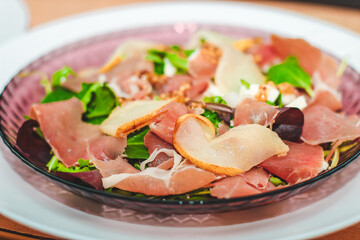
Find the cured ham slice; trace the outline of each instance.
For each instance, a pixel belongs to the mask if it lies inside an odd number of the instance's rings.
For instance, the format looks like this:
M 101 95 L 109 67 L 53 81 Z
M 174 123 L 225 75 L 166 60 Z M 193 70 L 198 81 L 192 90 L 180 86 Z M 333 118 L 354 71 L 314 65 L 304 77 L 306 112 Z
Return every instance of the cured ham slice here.
M 280 58 L 278 54 L 272 45 L 268 44 L 258 44 L 260 45 L 256 45 L 248 50 L 247 52 L 252 55 L 257 63 L 260 67 L 263 67 L 270 64 L 277 62 L 279 62 Z
M 182 157 L 174 151 L 168 150 L 170 151 L 163 151 L 174 158 L 174 166 L 169 170 L 162 169 L 153 167 L 149 167 L 138 173 L 131 174 L 127 173 L 117 174 L 103 179 L 103 184 L 105 188 L 114 187 L 128 191 L 142 193 L 148 195 L 152 195 L 161 196 L 179 194 L 185 193 L 202 187 L 210 183 L 218 178 L 215 174 L 206 171 L 196 167 L 194 165 L 190 164 L 185 161 L 180 163 Z
M 108 177 L 115 174 L 126 173 L 136 173 L 140 171 L 136 169 L 126 161 L 120 157 L 119 157 L 114 160 L 105 161 L 97 160 L 93 160 L 93 162 L 95 166 L 100 172 L 103 178 Z
M 102 160 L 107 160 L 114 159 L 123 153 L 126 143 L 126 138 L 118 138 L 102 135 L 98 126 L 86 123 L 81 120 L 83 111 L 82 102 L 75 98 L 69 100 L 43 104 L 37 104 L 33 105 L 30 114 L 32 118 L 37 120 L 44 135 L 45 139 L 52 148 L 55 154 L 64 165 L 68 167 L 76 165 L 79 159 Z
M 276 35 L 271 36 L 272 45 L 276 52 L 278 53 L 280 57 L 284 59 L 289 56 L 295 56 L 298 58 L 300 66 L 310 75 L 314 73 L 322 58 L 322 54 L 320 50 L 316 48 L 311 45 L 306 41 L 302 39 L 283 38 Z
M 310 100 L 308 104 L 309 106 L 318 105 L 322 105 L 327 107 L 334 111 L 341 110 L 342 108 L 341 95 L 340 93 L 336 91 L 336 88 L 332 88 L 324 82 L 322 80 L 319 74 L 319 73 L 316 72 L 313 76 L 312 80 L 314 85 L 314 95 Z
M 301 139 L 305 142 L 312 145 L 316 145 L 324 143 L 331 143 L 337 141 L 342 142 L 355 139 L 360 137 L 360 128 L 354 118 L 360 119 L 356 117 L 350 118 L 336 113 L 332 111 L 328 108 L 324 106 L 319 105 L 315 105 L 304 110 L 304 116 L 305 120 Z
M 211 79 L 215 74 L 217 66 L 218 63 L 211 58 L 207 53 L 206 49 L 202 48 L 201 48 L 192 53 L 194 54 L 190 56 L 188 64 L 188 70 L 189 74 L 196 78 L 206 78 Z
M 274 156 L 266 160 L 259 165 L 275 175 L 287 181 L 288 183 L 293 184 L 312 178 L 318 175 L 324 168 L 324 156 L 323 149 L 319 146 L 315 146 L 309 145 L 305 143 L 295 143 L 286 141 L 285 143 L 289 146 L 290 150 L 286 156 L 278 157 Z
M 336 111 L 341 109 L 342 107 L 339 94 L 337 90 L 340 84 L 340 78 L 336 76 L 338 65 L 334 59 L 328 55 L 323 53 L 318 49 L 314 47 L 304 40 L 302 39 L 296 39 L 284 38 L 274 35 L 272 37 L 272 45 L 274 48 L 283 59 L 289 56 L 296 56 L 299 60 L 300 65 L 313 79 L 314 94 L 313 99 L 310 100 L 309 105 L 324 105 Z
M 155 134 L 150 131 L 145 135 L 144 140 L 144 144 L 145 146 L 148 150 L 150 155 L 157 149 L 169 149 L 174 150 L 174 147 L 170 144 L 163 140 Z M 150 163 L 149 162 L 149 167 L 155 167 L 160 165 L 172 158 L 165 153 L 159 153 L 154 160 Z
M 244 196 L 256 194 L 266 191 L 268 185 L 271 184 L 268 180 L 270 176 L 268 172 L 261 168 L 254 168 L 246 172 L 237 176 L 229 177 L 225 178 L 214 183 L 214 187 L 211 190 L 211 195 L 218 198 L 231 198 Z
M 257 101 L 249 98 L 245 98 L 236 108 L 235 111 L 234 122 L 234 126 L 249 124 L 258 124 L 266 126 L 270 125 L 275 119 L 279 112 L 280 111 L 273 106 L 266 103 Z
M 254 61 L 252 56 L 244 53 L 235 49 L 233 45 L 235 40 L 210 31 L 199 31 L 193 35 L 188 44 L 188 48 L 198 48 L 201 44 L 201 39 L 205 39 L 209 43 L 215 46 L 221 50 L 222 54 L 215 73 L 215 84 L 223 95 L 231 91 L 237 91 L 241 86 L 240 79 L 243 79 L 250 83 L 254 83 L 261 84 L 265 82 L 265 79 L 258 67 Z
M 162 95 L 169 96 L 174 96 L 183 95 L 188 98 L 193 99 L 195 99 L 202 95 L 208 88 L 210 83 L 210 78 L 195 78 L 189 75 L 176 75 L 168 78 L 165 83 L 157 87 L 157 90 L 161 97 Z
M 171 144 L 172 144 L 173 140 L 173 133 L 176 122 L 179 117 L 187 113 L 187 109 L 184 105 L 174 102 L 173 102 L 164 107 L 165 108 L 161 111 L 164 112 L 158 116 L 149 126 L 151 131 L 165 141 Z

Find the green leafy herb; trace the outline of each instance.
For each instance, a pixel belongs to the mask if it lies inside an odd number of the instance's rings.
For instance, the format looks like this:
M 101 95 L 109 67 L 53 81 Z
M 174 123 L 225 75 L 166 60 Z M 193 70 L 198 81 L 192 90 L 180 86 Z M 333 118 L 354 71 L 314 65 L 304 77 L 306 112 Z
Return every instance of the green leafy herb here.
M 145 147 L 144 142 L 144 138 L 148 131 L 149 131 L 149 127 L 145 127 L 137 131 L 130 133 L 127 137 L 127 146 L 125 150 L 125 154 L 126 154 L 128 158 L 135 159 L 147 159 L 149 156 L 148 149 Z
M 79 166 L 67 167 L 59 161 L 59 160 L 54 154 L 53 156 L 47 164 L 46 166 L 48 167 L 49 171 L 56 172 L 68 172 L 72 173 L 79 172 L 84 172 L 89 171 L 96 170 L 96 168 L 95 166 L 90 164 L 89 161 L 89 160 L 80 159 L 78 160 Z
M 219 125 L 222 120 L 221 119 L 217 113 L 207 109 L 204 109 L 204 111 L 201 115 L 205 117 L 212 122 L 215 127 L 215 129 L 217 129 Z
M 246 89 L 249 89 L 250 87 L 250 83 L 249 83 L 246 81 L 242 79 L 240 80 L 242 85 L 245 86 Z
M 196 50 L 194 49 L 190 49 L 188 50 L 184 50 L 184 55 L 185 53 L 186 57 L 188 57 Z
M 90 123 L 95 124 L 101 124 L 118 104 L 118 102 L 115 94 L 106 84 L 98 83 L 82 83 L 82 90 L 75 96 L 79 99 L 84 103 L 85 108 L 85 112 L 83 115 L 84 120 Z
M 40 85 L 42 85 L 44 87 L 46 95 L 47 94 L 48 94 L 52 92 L 53 91 L 51 83 L 47 77 L 45 77 L 40 81 Z
M 282 180 L 281 179 L 274 176 L 271 176 L 269 180 L 270 182 L 276 186 L 282 185 L 286 185 L 286 183 Z
M 276 85 L 285 82 L 289 83 L 295 87 L 299 88 L 303 88 L 310 96 L 313 96 L 313 91 L 311 87 L 312 83 L 311 82 L 311 77 L 299 66 L 298 61 L 296 57 L 288 57 L 283 63 L 276 65 L 272 66 L 268 71 L 268 79 L 276 84 Z
M 53 170 L 57 169 L 57 167 L 59 159 L 58 159 L 54 154 L 48 163 L 47 162 L 46 168 L 47 166 L 49 171 L 55 171 Z
M 191 53 L 186 51 L 188 50 L 184 50 L 180 47 L 176 45 L 173 45 L 168 52 L 155 49 L 152 49 L 148 50 L 145 60 L 146 60 L 150 61 L 154 63 L 154 72 L 158 75 L 162 75 L 164 74 L 165 64 L 165 59 L 168 59 L 171 64 L 176 68 L 178 74 L 182 74 L 187 72 L 188 68 L 188 63 L 187 59 L 186 59 L 181 56 L 183 52 L 187 57 L 189 55 L 186 55 Z
M 160 63 L 154 62 L 154 72 L 158 75 L 163 75 L 164 73 L 165 63 L 163 62 Z
M 53 91 L 46 95 L 41 102 L 42 103 L 47 103 L 59 101 L 67 100 L 75 96 L 77 94 L 65 88 L 61 87 L 55 87 Z
M 66 82 L 69 76 L 71 75 L 75 76 L 76 74 L 70 67 L 66 66 L 61 69 L 57 71 L 52 75 L 51 82 L 52 86 L 60 86 L 65 82 Z
M 227 102 L 220 96 L 206 96 L 208 97 L 204 97 L 203 101 L 205 102 L 212 103 L 218 103 L 222 104 L 227 105 Z
M 187 60 L 182 58 L 176 54 L 174 53 L 168 53 L 166 56 L 173 66 L 179 71 L 184 71 L 186 72 L 188 68 L 188 62 Z

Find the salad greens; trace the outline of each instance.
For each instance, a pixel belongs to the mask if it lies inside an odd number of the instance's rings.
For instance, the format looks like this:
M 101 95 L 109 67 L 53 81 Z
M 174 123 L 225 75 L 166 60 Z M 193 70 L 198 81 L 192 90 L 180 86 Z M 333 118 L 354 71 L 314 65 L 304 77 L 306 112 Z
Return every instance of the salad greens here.
M 137 131 L 130 133 L 127 138 L 127 146 L 125 150 L 125 153 L 129 159 L 145 159 L 149 158 L 149 154 L 147 149 L 144 144 L 144 137 L 147 133 L 149 131 L 149 127 L 145 127 Z
M 222 120 L 218 113 L 215 112 L 207 109 L 204 109 L 204 111 L 201 115 L 205 117 L 211 121 L 216 129 L 218 128 L 220 123 L 222 122 Z M 213 103 L 218 103 L 222 104 L 227 105 L 226 101 L 220 96 L 213 96 L 209 97 L 205 97 L 203 100 L 204 102 Z
M 83 115 L 83 120 L 89 123 L 96 124 L 101 124 L 110 114 L 115 107 L 119 105 L 119 103 L 115 94 L 110 87 L 103 83 L 82 83 L 82 90 L 78 93 L 72 91 L 65 88 L 60 85 L 64 83 L 69 75 L 76 75 L 73 70 L 66 66 L 53 74 L 52 81 L 51 90 L 43 99 L 40 103 L 47 103 L 65 100 L 75 97 L 82 101 L 84 108 L 85 112 Z M 48 86 L 43 84 L 46 89 Z
M 284 181 L 277 177 L 273 176 L 271 176 L 269 180 L 270 182 L 276 186 L 282 185 L 286 185 L 286 183 Z
M 188 70 L 188 61 L 186 58 L 190 56 L 194 51 L 195 50 L 184 50 L 180 47 L 177 45 L 172 45 L 168 51 L 163 51 L 155 49 L 152 49 L 148 50 L 145 60 L 146 60 L 150 61 L 154 63 L 154 70 L 157 75 L 163 75 L 165 70 L 165 59 L 169 59 L 168 60 L 176 69 L 176 73 L 179 74 L 183 74 L 187 72 Z M 185 57 L 181 56 L 185 54 Z
M 313 96 L 313 91 L 311 87 L 312 85 L 311 81 L 311 77 L 299 66 L 298 59 L 295 57 L 288 57 L 283 63 L 270 67 L 267 74 L 268 80 L 272 81 L 277 85 L 285 82 L 289 83 L 295 87 L 304 89 L 310 96 Z
M 59 161 L 59 160 L 54 154 L 47 164 L 48 170 L 52 172 L 71 172 L 69 173 L 84 172 L 89 171 L 96 170 L 96 168 L 95 166 L 90 164 L 89 161 L 89 160 L 80 159 L 78 160 L 79 166 L 67 167 Z

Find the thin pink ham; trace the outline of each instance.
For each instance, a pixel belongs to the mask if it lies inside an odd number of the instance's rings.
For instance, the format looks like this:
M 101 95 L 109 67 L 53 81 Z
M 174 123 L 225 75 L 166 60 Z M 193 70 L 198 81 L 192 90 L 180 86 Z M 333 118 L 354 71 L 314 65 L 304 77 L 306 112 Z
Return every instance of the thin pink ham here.
M 296 143 L 285 141 L 285 143 L 289 146 L 290 150 L 286 156 L 280 157 L 274 156 L 266 160 L 259 165 L 275 175 L 287 181 L 288 183 L 293 184 L 312 178 L 318 175 L 323 169 L 324 160 L 324 156 L 323 149 L 319 146 L 315 146 L 309 145 L 305 143 Z
M 266 65 L 273 64 L 276 62 L 279 62 L 280 58 L 278 54 L 272 45 L 268 44 L 259 44 L 261 45 L 256 45 L 248 49 L 247 53 L 251 54 L 252 55 L 259 66 L 262 67 Z
M 157 149 L 159 150 L 162 149 L 169 149 L 174 150 L 174 148 L 172 144 L 170 144 L 163 140 L 155 134 L 150 131 L 145 135 L 144 140 L 144 144 L 146 148 L 147 148 L 150 155 Z M 164 153 L 159 153 L 154 160 L 150 163 L 149 164 L 150 167 L 155 167 L 160 165 L 171 159 L 171 157 Z
M 115 187 L 128 191 L 142 193 L 148 195 L 162 196 L 178 194 L 182 194 L 202 187 L 210 183 L 218 178 L 215 174 L 201 169 L 185 161 L 185 162 L 180 163 L 181 157 L 173 151 L 174 155 L 173 154 L 175 164 L 172 169 L 166 170 L 154 167 L 149 167 L 139 173 L 129 174 L 126 173 L 114 175 L 103 179 L 104 188 Z
M 328 108 L 324 106 L 319 105 L 315 105 L 304 110 L 304 116 L 305 120 L 301 139 L 305 142 L 312 145 L 316 145 L 324 143 L 331 143 L 337 141 L 342 142 L 355 139 L 360 137 L 360 128 L 354 118 L 360 119 L 356 117 L 350 118 L 343 115 L 338 114 L 332 111 Z
M 105 160 L 115 159 L 123 153 L 126 143 L 126 139 L 122 138 L 118 138 L 102 135 L 99 129 L 99 126 L 86 123 L 81 120 L 83 109 L 82 102 L 75 98 L 69 100 L 43 104 L 36 104 L 31 107 L 31 117 L 39 122 L 42 131 L 46 140 L 52 148 L 55 154 L 64 165 L 68 167 L 76 165 L 78 159 Z
M 299 60 L 300 65 L 313 79 L 314 94 L 313 99 L 310 100 L 309 105 L 323 105 L 335 110 L 339 110 L 343 107 L 337 90 L 340 84 L 340 78 L 336 76 L 338 65 L 336 61 L 330 56 L 321 52 L 320 50 L 314 47 L 304 40 L 302 39 L 296 39 L 284 38 L 273 35 L 272 38 L 272 45 L 274 48 L 283 59 L 289 56 L 296 56 Z
M 173 140 L 173 133 L 176 122 L 179 117 L 187 113 L 187 109 L 184 105 L 174 102 L 172 102 L 165 107 L 162 114 L 153 121 L 150 125 L 150 130 L 162 139 L 171 144 L 172 144 Z
M 267 190 L 269 185 L 270 184 L 268 180 L 270 176 L 268 172 L 261 168 L 253 168 L 248 171 L 237 176 L 227 177 L 218 181 L 213 184 L 215 186 L 211 190 L 211 195 L 218 198 L 231 198 L 244 196 L 256 194 L 263 192 Z
M 196 78 L 192 76 L 188 75 L 176 75 L 168 78 L 165 83 L 157 87 L 157 90 L 160 95 L 163 94 L 172 94 L 177 95 L 177 91 L 179 93 L 183 93 L 186 97 L 191 99 L 195 99 L 200 96 L 203 92 L 205 92 L 208 87 L 210 82 L 210 78 Z
M 136 173 L 140 171 L 136 169 L 126 161 L 120 157 L 119 157 L 114 160 L 105 161 L 97 160 L 93 160 L 93 162 L 95 166 L 100 172 L 103 178 L 108 177 L 115 174 L 126 173 Z
M 217 64 L 208 57 L 207 57 L 206 53 L 204 49 L 202 49 L 197 52 L 194 52 L 194 56 L 191 56 L 188 63 L 188 70 L 189 74 L 196 78 L 206 78 L 211 79 L 215 74 L 217 66 Z
M 265 103 L 254 100 L 250 98 L 246 98 L 239 104 L 237 106 L 235 110 L 234 122 L 234 126 L 249 124 L 259 124 L 265 126 L 269 125 L 274 121 L 276 117 L 279 112 L 275 107 Z

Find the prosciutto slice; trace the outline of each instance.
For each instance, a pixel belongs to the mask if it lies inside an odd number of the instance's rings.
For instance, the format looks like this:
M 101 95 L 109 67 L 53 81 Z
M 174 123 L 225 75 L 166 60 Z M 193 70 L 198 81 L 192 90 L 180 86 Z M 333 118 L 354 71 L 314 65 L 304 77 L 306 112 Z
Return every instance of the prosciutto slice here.
M 260 102 L 250 98 L 246 98 L 236 107 L 235 111 L 234 122 L 234 126 L 249 124 L 259 124 L 265 126 L 270 125 L 275 119 L 279 112 L 279 110 L 272 106 L 263 102 Z
M 163 140 L 155 134 L 150 131 L 145 135 L 144 140 L 144 144 L 146 148 L 147 148 L 150 155 L 157 149 L 167 149 L 174 150 L 174 148 L 172 144 L 170 144 Z M 172 158 L 165 153 L 159 153 L 154 160 L 150 163 L 149 164 L 150 167 L 155 167 L 160 165 Z
M 299 60 L 300 65 L 313 79 L 314 94 L 313 99 L 310 100 L 309 105 L 324 105 L 334 110 L 338 110 L 342 108 L 339 94 L 337 90 L 340 84 L 340 78 L 336 76 L 338 65 L 336 61 L 330 56 L 323 53 L 318 49 L 302 39 L 296 39 L 284 38 L 274 35 L 271 37 L 273 47 L 283 59 L 289 56 L 296 56 Z
M 305 120 L 301 139 L 308 144 L 315 145 L 337 141 L 342 142 L 355 139 L 360 137 L 360 133 L 359 118 L 355 116 L 351 118 L 336 113 L 332 111 L 328 108 L 324 106 L 319 105 L 315 105 L 304 110 L 304 116 Z
M 108 177 L 115 174 L 126 173 L 136 173 L 140 171 L 138 170 L 131 165 L 126 161 L 120 157 L 119 157 L 114 160 L 103 161 L 99 160 L 94 160 L 93 162 L 95 166 L 100 172 L 103 178 Z
M 68 167 L 76 165 L 79 159 L 102 160 L 106 160 L 115 159 L 123 153 L 126 143 L 126 138 L 116 138 L 100 134 L 99 126 L 86 123 L 81 120 L 83 109 L 82 102 L 75 98 L 69 100 L 42 104 L 36 104 L 32 106 L 30 114 L 32 118 L 37 120 L 44 135 L 45 139 L 51 147 L 55 154 L 64 165 Z
M 248 171 L 237 176 L 227 177 L 218 181 L 214 183 L 214 186 L 211 190 L 211 195 L 218 198 L 231 198 L 244 196 L 256 194 L 263 192 L 269 188 L 270 188 L 268 179 L 270 178 L 270 174 L 262 168 L 253 168 Z
M 163 140 L 171 144 L 172 144 L 173 140 L 173 133 L 176 122 L 179 117 L 187 113 L 187 109 L 184 105 L 174 102 L 173 102 L 164 107 L 163 114 L 162 114 L 153 121 L 150 125 L 150 130 Z
M 315 146 L 309 145 L 305 143 L 296 143 L 285 141 L 285 143 L 289 146 L 290 150 L 287 155 L 282 157 L 274 156 L 266 160 L 259 165 L 275 175 L 287 181 L 288 183 L 293 184 L 312 178 L 318 175 L 324 168 L 324 156 L 323 149 L 319 146 Z
M 180 162 L 182 158 L 174 150 L 158 151 L 159 152 L 164 152 L 174 158 L 174 165 L 170 170 L 166 170 L 155 167 L 149 167 L 142 171 L 137 173 L 128 173 L 116 174 L 109 177 L 103 178 L 103 184 L 105 188 L 114 187 L 128 191 L 142 193 L 148 195 L 152 195 L 161 196 L 179 194 L 185 193 L 202 187 L 210 183 L 218 178 L 215 174 L 209 172 L 196 167 L 186 161 Z

